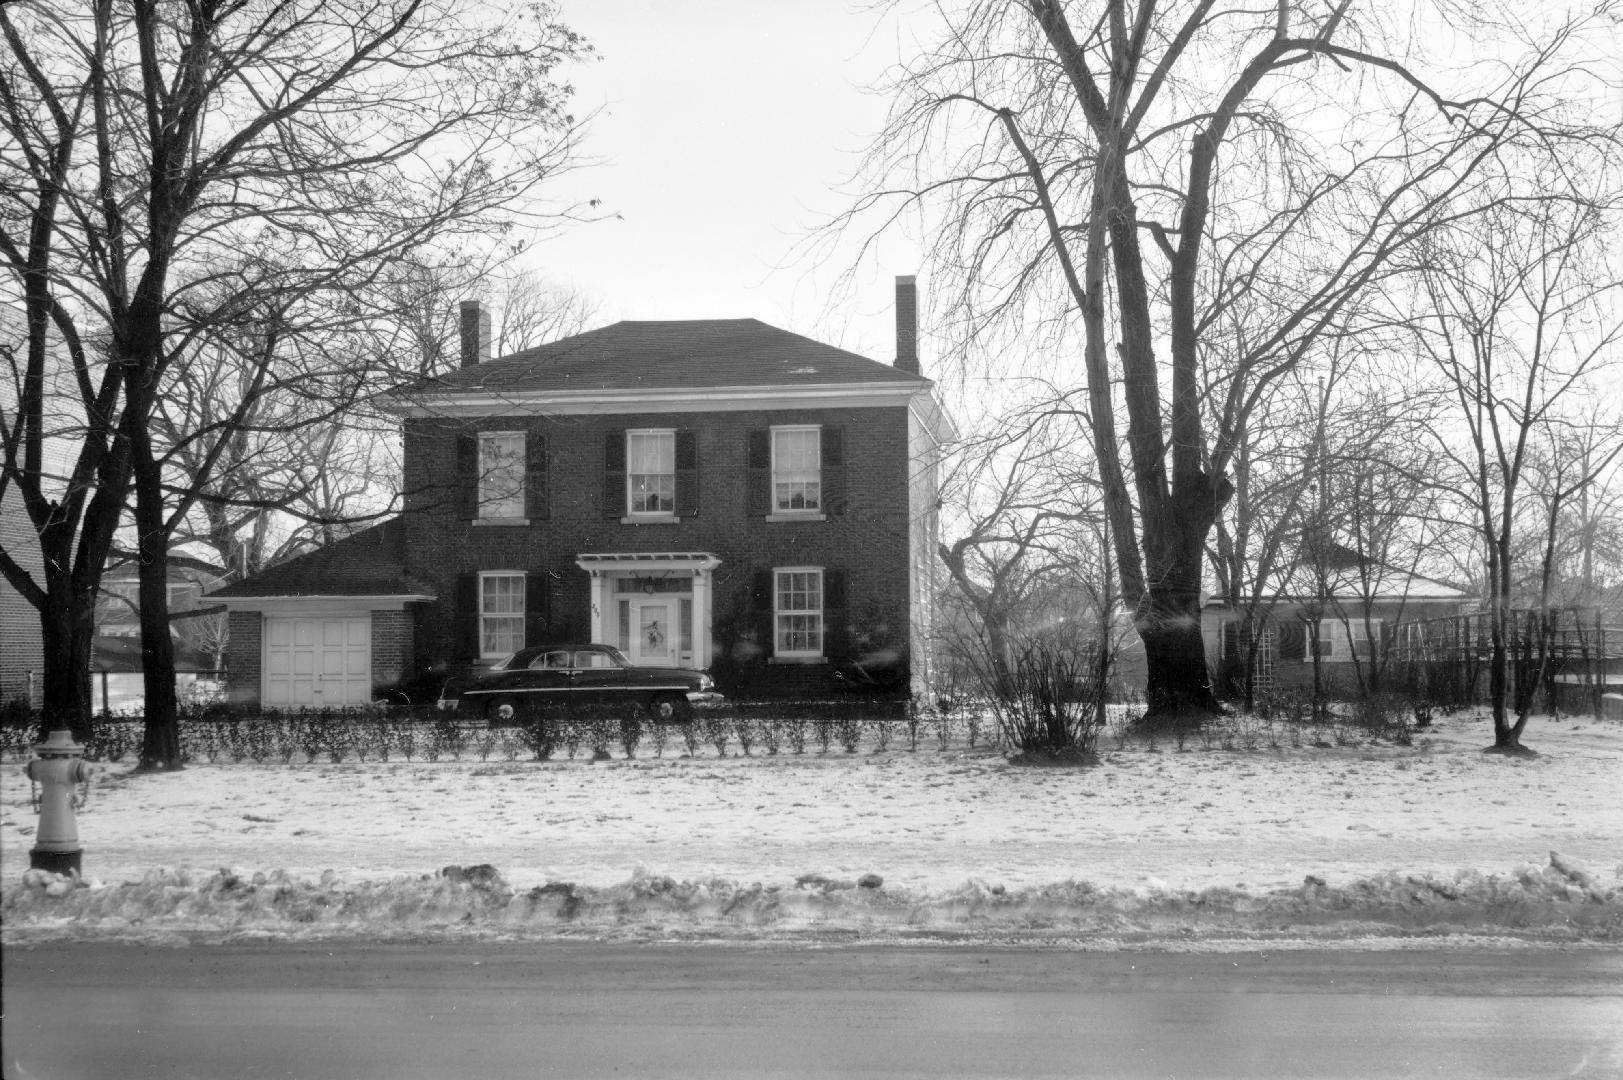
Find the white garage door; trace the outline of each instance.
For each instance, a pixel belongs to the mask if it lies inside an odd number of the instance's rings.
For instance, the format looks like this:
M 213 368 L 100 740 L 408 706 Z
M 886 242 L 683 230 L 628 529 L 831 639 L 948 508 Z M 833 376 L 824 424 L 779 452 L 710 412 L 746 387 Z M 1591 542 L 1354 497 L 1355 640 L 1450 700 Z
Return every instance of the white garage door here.
M 263 705 L 285 707 L 335 707 L 367 704 L 371 699 L 370 642 L 370 618 L 267 618 L 264 629 Z

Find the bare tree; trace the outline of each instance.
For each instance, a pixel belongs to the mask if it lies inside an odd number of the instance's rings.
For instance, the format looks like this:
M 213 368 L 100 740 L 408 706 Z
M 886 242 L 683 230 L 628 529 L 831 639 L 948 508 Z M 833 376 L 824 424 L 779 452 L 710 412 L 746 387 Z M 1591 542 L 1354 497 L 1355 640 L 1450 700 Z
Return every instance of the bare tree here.
M 1086 462 L 1077 459 L 1070 439 L 1057 430 L 1049 408 L 1042 406 L 998 419 L 988 434 L 958 444 L 942 488 L 944 500 L 961 515 L 959 534 L 940 543 L 938 553 L 949 572 L 953 589 L 974 623 L 970 635 L 975 651 L 983 652 L 989 690 L 995 694 L 1011 693 L 1014 624 L 1023 617 L 1030 619 L 1043 598 L 1057 586 L 1077 583 L 1083 576 L 1079 550 L 1069 527 L 1098 517 L 1099 509 L 1075 502 Z
M 1586 131 L 1587 109 L 1562 106 L 1583 68 L 1559 68 L 1576 36 L 1606 30 L 1607 11 L 1549 29 L 1524 59 L 1507 65 L 1502 41 L 1476 65 L 1431 63 L 1410 22 L 1345 1 L 1316 7 L 1287 0 L 1244 10 L 1202 0 L 1183 3 L 973 0 L 948 14 L 945 39 L 900 74 L 892 117 L 869 161 L 881 180 L 842 223 L 921 213 L 933 237 L 940 301 L 966 343 L 1035 332 L 1063 355 L 1077 350 L 1124 595 L 1134 605 L 1149 667 L 1147 690 L 1152 719 L 1214 709 L 1199 628 L 1199 596 L 1205 541 L 1234 488 L 1230 477 L 1237 437 L 1272 384 L 1299 365 L 1325 334 L 1354 332 L 1355 301 L 1449 214 L 1483 165 L 1518 140 L 1554 156 Z M 1209 357 L 1211 329 L 1238 303 L 1256 319 L 1242 349 Z
M 1560 444 L 1562 432 L 1585 414 L 1607 377 L 1616 378 L 1616 348 L 1623 335 L 1618 305 L 1623 279 L 1605 263 L 1623 204 L 1598 202 L 1553 169 L 1529 169 L 1527 174 L 1506 173 L 1481 191 L 1489 209 L 1436 240 L 1425 264 L 1417 338 L 1453 406 L 1451 422 L 1435 431 L 1439 446 L 1452 463 L 1486 566 L 1486 599 L 1490 636 L 1489 678 L 1495 751 L 1519 754 L 1528 710 L 1513 718 L 1509 700 L 1513 617 L 1519 540 L 1538 537 L 1540 602 L 1548 605 L 1559 507 L 1593 483 L 1623 449 L 1619 442 L 1600 455 L 1572 456 Z M 1555 463 L 1542 514 L 1529 482 L 1539 457 Z
M 178 765 L 170 640 L 163 573 L 169 505 L 150 421 L 172 365 L 203 326 L 255 319 L 261 307 L 342 306 L 396 259 L 467 236 L 491 237 L 539 215 L 541 184 L 569 163 L 576 122 L 565 110 L 569 89 L 551 81 L 558 66 L 582 54 L 584 44 L 542 8 L 474 10 L 449 0 L 305 0 L 269 5 L 243 0 L 83 0 L 75 4 L 22 0 L 0 7 L 0 121 L 4 126 L 0 253 L 24 305 L 30 341 L 23 396 L 5 460 L 20 489 L 51 566 L 42 587 L 3 551 L 0 568 L 40 610 L 46 638 L 46 723 L 67 722 L 83 734 L 88 722 L 89 615 L 96 581 L 131 486 L 142 577 L 143 658 L 149 723 L 143 765 Z M 89 422 L 69 500 L 53 501 L 31 486 L 50 326 L 64 341 Z M 106 347 L 94 352 L 86 326 L 105 333 Z

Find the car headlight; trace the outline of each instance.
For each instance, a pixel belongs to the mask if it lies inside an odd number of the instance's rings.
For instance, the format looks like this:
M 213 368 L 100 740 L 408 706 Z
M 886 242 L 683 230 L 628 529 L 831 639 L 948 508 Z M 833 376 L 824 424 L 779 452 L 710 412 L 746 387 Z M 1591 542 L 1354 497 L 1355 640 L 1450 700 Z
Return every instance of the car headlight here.
M 712 690 L 714 685 L 713 681 L 709 675 L 701 673 L 698 684 L 699 691 L 707 691 Z

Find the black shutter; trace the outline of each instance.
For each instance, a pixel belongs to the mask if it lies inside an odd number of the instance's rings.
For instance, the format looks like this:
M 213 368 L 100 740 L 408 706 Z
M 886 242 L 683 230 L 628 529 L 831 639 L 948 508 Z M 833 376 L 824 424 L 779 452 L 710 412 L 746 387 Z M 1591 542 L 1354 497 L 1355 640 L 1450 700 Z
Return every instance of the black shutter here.
M 690 430 L 680 430 L 675 433 L 675 510 L 677 515 L 684 518 L 697 516 L 699 512 L 699 478 L 697 440 L 696 433 Z
M 841 660 L 850 656 L 850 644 L 849 619 L 845 570 L 826 567 L 823 572 L 823 590 L 824 656 Z
M 526 574 L 525 597 L 525 646 L 548 644 L 551 620 L 550 615 L 550 577 L 544 570 L 532 570 Z
M 746 494 L 745 515 L 753 517 L 763 517 L 771 512 L 771 438 L 769 428 L 752 429 L 747 432 L 746 453 Z
M 750 599 L 750 625 L 762 656 L 772 656 L 775 650 L 774 621 L 774 574 L 771 569 L 757 570 L 753 577 Z
M 526 516 L 532 520 L 546 520 L 550 514 L 550 503 L 547 442 L 545 437 L 538 433 L 531 432 L 526 435 L 526 475 L 525 479 L 526 505 Z
M 1298 617 L 1287 617 L 1280 621 L 1278 628 L 1279 634 L 1278 638 L 1279 658 L 1283 661 L 1303 661 L 1306 657 L 1306 623 Z
M 456 640 L 455 647 L 457 659 L 464 662 L 476 661 L 480 654 L 479 597 L 479 579 L 476 573 L 459 574 L 456 581 L 453 624 L 456 628 Z
M 473 520 L 479 516 L 479 442 L 477 434 L 461 434 L 456 437 L 456 478 L 457 490 L 454 496 L 456 512 L 464 519 Z
M 603 501 L 602 515 L 605 519 L 619 521 L 626 513 L 627 508 L 626 491 L 626 441 L 624 430 L 614 430 L 605 433 L 604 444 Z
M 824 513 L 830 515 L 842 515 L 846 513 L 847 501 L 843 428 L 838 426 L 823 426 L 820 435 L 820 466 Z

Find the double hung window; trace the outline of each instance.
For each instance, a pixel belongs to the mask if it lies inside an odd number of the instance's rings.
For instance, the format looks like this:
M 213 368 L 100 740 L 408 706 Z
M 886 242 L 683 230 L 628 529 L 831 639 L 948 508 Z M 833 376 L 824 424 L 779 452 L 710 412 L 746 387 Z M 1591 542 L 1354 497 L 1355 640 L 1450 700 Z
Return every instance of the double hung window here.
M 632 430 L 627 433 L 627 482 L 628 512 L 632 515 L 672 515 L 675 511 L 676 478 L 675 457 L 675 432 L 671 430 Z
M 508 655 L 524 647 L 526 575 L 518 572 L 488 572 L 479 575 L 479 630 L 480 658 L 497 659 Z
M 478 517 L 482 519 L 517 519 L 525 516 L 525 435 L 521 432 L 486 432 L 479 435 L 478 486 Z
M 820 460 L 821 456 L 820 428 L 816 426 L 782 426 L 771 429 L 772 511 L 776 513 L 817 512 L 823 508 Z
M 774 654 L 779 657 L 821 657 L 824 651 L 824 605 L 823 572 L 821 568 L 782 568 L 774 571 Z

